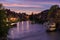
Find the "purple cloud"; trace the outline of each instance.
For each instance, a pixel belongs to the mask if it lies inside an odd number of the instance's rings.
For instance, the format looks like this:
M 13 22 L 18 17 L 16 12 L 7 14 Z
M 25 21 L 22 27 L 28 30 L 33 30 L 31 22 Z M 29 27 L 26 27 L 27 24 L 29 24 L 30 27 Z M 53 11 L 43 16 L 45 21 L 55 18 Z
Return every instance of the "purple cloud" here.
M 38 12 L 43 10 L 48 9 L 53 5 L 57 5 L 56 4 L 60 6 L 60 1 L 58 0 L 0 0 L 0 4 L 1 2 L 5 7 L 15 11 L 17 12 L 22 11 L 23 12 L 24 11 L 28 12 L 26 11 L 30 12 L 28 11 L 33 12 Z

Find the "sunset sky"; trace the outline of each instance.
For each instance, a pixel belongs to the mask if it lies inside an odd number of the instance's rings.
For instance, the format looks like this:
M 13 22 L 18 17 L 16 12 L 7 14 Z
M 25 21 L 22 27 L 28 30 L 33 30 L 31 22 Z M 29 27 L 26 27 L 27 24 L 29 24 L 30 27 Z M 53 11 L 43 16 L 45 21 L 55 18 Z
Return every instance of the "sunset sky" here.
M 13 10 L 11 11 L 20 12 L 26 12 L 27 14 L 31 14 L 33 11 L 33 13 L 37 13 L 50 8 L 51 6 L 56 4 L 60 6 L 60 0 L 0 0 L 0 4 L 1 2 L 5 7 L 6 8 Z

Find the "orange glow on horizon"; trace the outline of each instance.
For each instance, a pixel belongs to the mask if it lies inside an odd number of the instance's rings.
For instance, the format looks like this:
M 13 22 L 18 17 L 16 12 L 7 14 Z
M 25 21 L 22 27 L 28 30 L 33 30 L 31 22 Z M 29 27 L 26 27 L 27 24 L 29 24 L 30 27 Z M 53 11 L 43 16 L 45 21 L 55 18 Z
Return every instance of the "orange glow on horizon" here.
M 32 13 L 36 14 L 42 12 L 40 11 L 31 11 L 27 10 L 29 11 L 25 10 L 26 11 L 22 10 L 16 10 L 12 9 L 12 11 L 14 11 L 18 13 L 25 13 L 29 15 L 33 14 Z

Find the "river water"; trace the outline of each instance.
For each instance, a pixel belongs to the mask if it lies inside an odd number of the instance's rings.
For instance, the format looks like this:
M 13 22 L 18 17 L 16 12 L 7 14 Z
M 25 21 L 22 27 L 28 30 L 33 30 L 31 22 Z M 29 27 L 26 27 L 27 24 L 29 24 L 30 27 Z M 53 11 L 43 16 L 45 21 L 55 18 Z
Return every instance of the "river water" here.
M 8 39 L 9 40 L 60 40 L 60 32 L 48 32 L 50 33 L 46 32 L 46 29 L 44 25 L 42 24 L 31 24 L 31 22 L 29 21 L 21 21 L 23 22 L 18 22 L 16 27 L 9 29 L 9 33 L 8 31 L 9 35 L 7 35 Z

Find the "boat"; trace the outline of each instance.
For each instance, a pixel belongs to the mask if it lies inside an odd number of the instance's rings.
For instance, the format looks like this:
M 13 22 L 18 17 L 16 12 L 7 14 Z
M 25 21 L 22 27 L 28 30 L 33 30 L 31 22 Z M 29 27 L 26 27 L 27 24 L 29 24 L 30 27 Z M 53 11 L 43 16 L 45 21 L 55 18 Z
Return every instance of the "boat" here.
M 52 22 L 54 23 L 48 23 L 47 30 L 47 32 L 51 32 L 56 31 L 56 23 Z
M 54 22 L 46 22 L 43 24 L 45 27 L 47 32 L 51 32 L 56 31 L 56 23 Z

